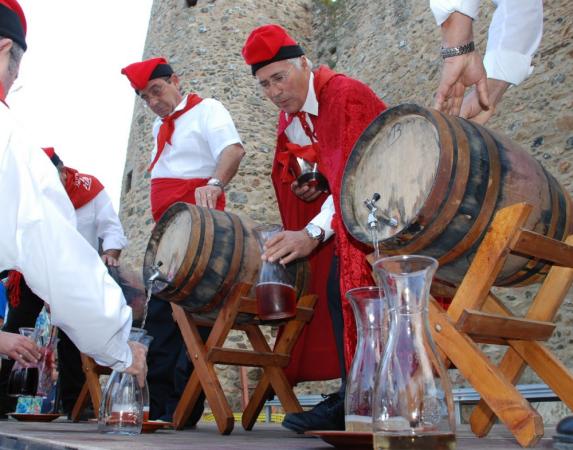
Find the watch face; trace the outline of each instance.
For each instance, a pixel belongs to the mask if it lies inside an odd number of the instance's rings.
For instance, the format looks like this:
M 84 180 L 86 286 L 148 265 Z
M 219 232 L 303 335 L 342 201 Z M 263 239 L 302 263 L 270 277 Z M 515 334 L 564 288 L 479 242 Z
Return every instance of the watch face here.
M 322 230 L 317 226 L 313 224 L 308 224 L 306 228 L 307 231 L 309 235 L 312 239 L 317 239 L 321 236 Z

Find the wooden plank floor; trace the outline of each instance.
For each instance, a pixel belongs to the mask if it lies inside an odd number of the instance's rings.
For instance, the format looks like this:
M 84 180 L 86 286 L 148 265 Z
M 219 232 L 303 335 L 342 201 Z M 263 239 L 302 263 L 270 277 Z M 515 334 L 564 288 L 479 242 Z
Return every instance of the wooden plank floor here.
M 145 434 L 131 437 L 99 434 L 95 423 L 74 423 L 61 419 L 51 423 L 31 423 L 19 422 L 12 420 L 0 421 L 0 450 L 15 449 L 44 450 L 113 450 L 117 449 L 148 450 L 162 450 L 193 449 L 201 450 L 222 449 L 236 450 L 243 449 L 253 450 L 262 449 L 280 450 L 305 449 L 325 450 L 334 448 L 319 439 L 290 432 L 277 424 L 256 424 L 253 431 L 245 432 L 238 423 L 230 436 L 222 436 L 218 433 L 214 424 L 201 422 L 196 429 L 180 431 L 162 430 L 152 434 Z M 458 429 L 457 450 L 508 450 L 521 448 L 503 426 L 496 426 L 488 438 L 480 439 L 474 437 L 465 424 Z M 534 449 L 551 449 L 554 426 L 546 426 L 546 435 Z

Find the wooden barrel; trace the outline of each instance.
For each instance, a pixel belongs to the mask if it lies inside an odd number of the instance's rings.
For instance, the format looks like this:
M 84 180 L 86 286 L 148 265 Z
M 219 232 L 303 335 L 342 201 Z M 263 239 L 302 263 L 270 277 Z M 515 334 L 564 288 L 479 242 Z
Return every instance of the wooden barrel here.
M 341 200 L 342 219 L 352 236 L 364 243 L 372 245 L 372 238 L 368 223 L 369 210 L 364 203 L 376 193 L 381 196 L 376 205 L 383 214 L 396 220 L 397 226 L 382 225 L 379 234 L 379 247 L 382 254 L 422 254 L 438 259 L 440 266 L 437 278 L 456 285 L 461 282 L 496 212 L 515 203 L 526 202 L 534 207 L 525 228 L 562 241 L 573 232 L 571 215 L 572 205 L 569 195 L 538 161 L 509 139 L 472 122 L 411 104 L 404 104 L 388 110 L 378 116 L 359 138 L 348 160 L 343 177 Z M 527 284 L 539 280 L 549 268 L 543 261 L 510 255 L 495 283 L 499 286 Z
M 154 295 L 164 300 L 177 303 L 185 309 L 206 320 L 215 320 L 220 309 L 235 283 L 240 282 L 256 284 L 261 263 L 260 252 L 253 230 L 258 224 L 250 219 L 226 212 L 200 207 L 185 203 L 176 203 L 165 212 L 152 231 L 145 255 L 143 273 L 144 280 L 148 280 L 157 264 L 161 263 L 159 269 L 168 281 L 169 285 L 160 281 L 154 283 L 152 289 Z M 306 260 L 287 266 L 296 281 L 297 296 L 306 292 L 309 274 L 308 264 Z M 254 321 L 253 315 L 241 314 L 239 322 Z

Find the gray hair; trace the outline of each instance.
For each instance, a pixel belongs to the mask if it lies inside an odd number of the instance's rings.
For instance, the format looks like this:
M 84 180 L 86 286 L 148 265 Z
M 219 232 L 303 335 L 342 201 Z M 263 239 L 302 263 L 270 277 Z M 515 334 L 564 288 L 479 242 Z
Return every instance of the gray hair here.
M 8 39 L 12 40 L 12 45 L 10 49 L 10 58 L 8 66 L 8 74 L 17 74 L 18 70 L 22 57 L 24 53 L 24 49 L 20 45 L 10 38 L 0 35 L 0 40 L 4 39 Z
M 302 56 L 300 57 L 293 58 L 286 60 L 290 63 L 299 69 L 303 67 L 302 66 L 301 60 Z M 307 62 L 307 64 L 310 70 L 314 69 L 313 68 L 313 64 L 311 60 L 305 56 L 303 55 L 305 58 Z

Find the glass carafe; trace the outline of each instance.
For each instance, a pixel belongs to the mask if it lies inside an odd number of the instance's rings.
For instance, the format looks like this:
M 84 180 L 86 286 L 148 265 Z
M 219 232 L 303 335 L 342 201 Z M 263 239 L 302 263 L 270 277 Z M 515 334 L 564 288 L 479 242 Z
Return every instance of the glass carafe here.
M 387 308 L 382 289 L 378 287 L 363 287 L 350 290 L 346 295 L 353 309 L 357 331 L 357 345 L 356 350 L 347 380 L 345 399 L 345 425 L 346 431 L 357 432 L 372 432 L 372 399 L 376 374 L 388 329 Z
M 383 258 L 375 263 L 374 268 L 392 306 L 389 337 L 377 375 L 373 407 L 374 449 L 416 449 L 451 450 L 456 448 L 454 413 L 451 388 L 447 373 L 440 359 L 431 336 L 428 320 L 428 299 L 431 282 L 438 265 L 434 258 L 413 255 Z
M 256 288 L 257 314 L 261 320 L 278 320 L 293 317 L 296 313 L 296 303 L 297 297 L 292 276 L 288 272 L 284 265 L 277 262 L 272 263 L 264 260 L 262 263 Z M 255 228 L 254 232 L 259 244 L 260 249 L 262 254 L 266 242 L 278 233 L 283 231 L 282 225 L 262 225 Z
M 8 395 L 13 397 L 26 396 L 35 396 L 38 386 L 39 375 L 38 364 L 39 363 L 23 365 L 20 362 L 16 361 L 13 366 L 8 381 L 8 386 L 7 391 Z M 22 335 L 30 338 L 39 345 L 39 329 L 24 327 L 19 328 L 19 333 Z
M 150 396 L 148 384 L 146 378 L 144 386 L 142 389 L 142 400 L 143 408 L 142 406 L 143 416 L 143 423 L 148 422 L 150 414 Z M 138 341 L 148 348 L 153 340 L 152 336 L 146 334 Z
M 115 434 L 132 435 L 141 433 L 143 418 L 144 389 L 139 386 L 136 376 L 123 372 L 113 371 L 109 378 L 104 391 L 99 409 L 98 426 L 98 430 L 103 433 Z M 146 331 L 140 328 L 132 328 L 129 339 L 131 341 L 145 343 L 144 338 Z

